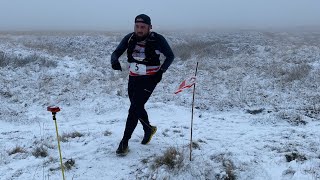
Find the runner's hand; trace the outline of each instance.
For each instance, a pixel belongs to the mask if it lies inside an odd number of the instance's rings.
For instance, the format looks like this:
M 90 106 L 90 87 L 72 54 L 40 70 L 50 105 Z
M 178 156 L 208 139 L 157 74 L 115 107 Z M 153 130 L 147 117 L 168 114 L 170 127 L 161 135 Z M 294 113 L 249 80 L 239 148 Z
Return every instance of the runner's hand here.
M 159 71 L 156 72 L 155 76 L 155 80 L 158 84 L 162 79 L 163 72 L 160 68 Z
M 119 62 L 114 63 L 112 65 L 112 69 L 117 70 L 123 71 L 122 70 L 121 66 Z

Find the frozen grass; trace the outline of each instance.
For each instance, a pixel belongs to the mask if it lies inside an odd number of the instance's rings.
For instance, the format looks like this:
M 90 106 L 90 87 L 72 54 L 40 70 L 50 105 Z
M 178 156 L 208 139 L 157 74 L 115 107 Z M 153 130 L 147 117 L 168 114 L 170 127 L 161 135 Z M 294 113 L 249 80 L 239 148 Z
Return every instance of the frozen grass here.
M 68 139 L 73 139 L 78 137 L 79 138 L 83 136 L 84 136 L 84 134 L 77 131 L 73 131 L 75 132 L 65 133 L 64 133 L 60 136 L 62 137 L 59 137 L 62 142 L 67 142 L 70 140 Z
M 8 151 L 8 154 L 9 156 L 14 154 L 21 153 L 27 153 L 27 150 L 26 149 L 22 147 L 17 145 L 16 147 Z
M 48 156 L 48 151 L 46 147 L 42 145 L 40 146 L 38 146 L 33 149 L 32 154 L 34 156 L 38 158 L 39 157 L 43 157 L 41 158 L 46 157 Z
M 308 117 L 319 118 L 319 113 L 314 111 L 303 112 L 312 107 L 319 110 L 320 103 L 314 99 L 319 98 L 320 84 L 318 80 L 320 72 L 319 57 L 319 47 L 312 43 L 311 39 L 317 39 L 320 34 L 288 33 L 241 32 L 237 33 L 167 34 L 168 39 L 171 44 L 177 57 L 170 69 L 164 76 L 163 81 L 159 86 L 160 91 L 155 91 L 152 102 L 170 102 L 180 105 L 186 105 L 187 97 L 183 96 L 166 96 L 172 94 L 177 86 L 185 77 L 190 76 L 194 73 L 195 62 L 199 61 L 198 81 L 199 85 L 196 92 L 197 108 L 207 110 L 223 110 L 233 108 L 247 109 L 254 108 L 262 108 L 274 111 L 284 106 L 283 102 L 290 104 L 288 108 L 302 115 L 308 114 Z M 124 71 L 120 72 L 111 71 L 110 64 L 110 54 L 124 34 L 82 33 L 78 34 L 66 34 L 62 35 L 56 34 L 32 34 L 20 36 L 16 39 L 16 35 L 4 35 L 0 38 L 7 39 L 6 44 L 2 44 L 7 49 L 0 52 L 0 64 L 3 68 L 1 81 L 2 85 L 0 92 L 5 101 L 18 101 L 28 94 L 17 92 L 14 87 L 20 87 L 25 88 L 27 93 L 31 91 L 30 87 L 35 87 L 31 92 L 38 95 L 33 97 L 23 106 L 27 106 L 42 99 L 48 99 L 46 95 L 59 95 L 58 102 L 65 102 L 73 100 L 80 101 L 91 97 L 90 93 L 84 96 L 84 92 L 112 94 L 123 97 L 127 97 L 126 88 L 127 71 L 125 57 L 121 57 L 122 64 Z M 22 82 L 12 81 L 3 73 L 11 71 L 17 71 L 12 75 L 19 77 L 25 72 L 30 75 Z M 18 118 L 22 115 L 25 107 L 8 110 Z M 82 64 L 85 69 L 70 67 L 70 62 L 74 64 Z M 54 68 L 65 66 L 65 72 L 55 72 Z M 7 115 L 8 111 L 4 107 L 1 114 Z M 22 69 L 19 72 L 11 67 Z M 59 88 L 55 88 L 59 81 Z
M 240 33 L 220 33 L 214 34 L 206 33 L 199 35 L 195 34 L 167 35 L 177 57 L 169 72 L 165 74 L 162 88 L 168 93 L 172 93 L 178 84 L 185 76 L 193 74 L 196 60 L 200 62 L 198 77 L 200 84 L 197 94 L 199 108 L 204 109 L 248 108 L 256 106 L 263 108 L 275 108 L 282 105 L 278 102 L 284 101 L 296 104 L 317 95 L 320 84 L 316 76 L 320 66 L 315 64 L 319 58 L 319 47 L 307 43 L 312 37 L 297 34 L 244 32 Z M 52 75 L 46 76 L 47 69 L 55 69 L 58 62 L 61 66 L 66 60 L 65 56 L 75 63 L 83 63 L 92 71 L 85 71 L 73 76 L 66 72 L 59 73 L 59 80 L 65 88 L 57 93 L 70 98 L 69 94 L 80 90 L 76 88 L 81 84 L 83 89 L 88 89 L 97 83 L 105 86 L 103 91 L 110 94 L 115 86 L 119 87 L 116 94 L 120 96 L 126 96 L 126 85 L 127 71 L 121 72 L 122 80 L 110 70 L 109 59 L 110 54 L 117 44 L 116 42 L 124 35 L 88 34 L 83 35 L 75 34 L 61 36 L 55 35 L 33 35 L 23 36 L 19 38 L 21 46 L 32 53 L 22 57 L 9 52 L 0 52 L 1 66 L 8 69 L 8 65 L 27 69 L 37 63 L 39 64 L 40 77 L 37 76 L 39 89 L 49 91 L 55 83 Z M 155 101 L 173 101 L 172 97 L 160 97 L 158 93 Z M 3 96 L 14 96 L 11 91 L 2 90 Z M 41 53 L 47 53 L 55 56 L 49 59 L 43 57 Z M 299 89 L 303 85 L 305 93 L 298 96 Z M 179 96 L 179 100 L 175 102 L 182 105 L 185 99 Z M 308 104 L 302 103 L 306 106 L 318 106 L 319 104 Z M 123 67 L 127 66 L 122 57 Z M 311 34 L 317 38 L 319 34 Z M 304 106 L 298 109 L 305 109 Z M 291 94 L 285 96 L 281 94 Z
M 47 58 L 40 55 L 36 53 L 30 54 L 25 56 L 12 54 L 7 54 L 2 51 L 0 51 L 0 67 L 3 67 L 10 66 L 14 68 L 18 68 L 27 66 L 28 64 L 37 65 L 41 67 L 52 68 L 56 68 L 57 66 L 57 62 L 49 60 Z
M 164 166 L 170 170 L 178 170 L 182 168 L 180 167 L 183 167 L 184 156 L 183 152 L 180 152 L 177 148 L 171 147 L 165 151 L 163 155 L 156 158 L 155 158 L 153 166 L 152 165 L 153 169 L 156 169 L 162 166 Z

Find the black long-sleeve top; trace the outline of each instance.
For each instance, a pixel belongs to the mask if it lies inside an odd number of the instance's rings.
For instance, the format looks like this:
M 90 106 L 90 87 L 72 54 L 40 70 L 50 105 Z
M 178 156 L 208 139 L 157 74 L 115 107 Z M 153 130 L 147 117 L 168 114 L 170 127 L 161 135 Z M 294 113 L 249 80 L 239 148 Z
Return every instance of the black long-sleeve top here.
M 156 50 L 159 50 L 166 58 L 160 67 L 163 72 L 165 72 L 174 60 L 174 55 L 171 48 L 165 38 L 161 35 L 157 33 L 157 36 L 155 36 L 157 44 L 156 45 Z M 119 62 L 119 57 L 127 50 L 128 46 L 128 42 L 133 33 L 129 33 L 122 39 L 120 43 L 112 54 L 111 57 L 111 64 L 113 64 Z

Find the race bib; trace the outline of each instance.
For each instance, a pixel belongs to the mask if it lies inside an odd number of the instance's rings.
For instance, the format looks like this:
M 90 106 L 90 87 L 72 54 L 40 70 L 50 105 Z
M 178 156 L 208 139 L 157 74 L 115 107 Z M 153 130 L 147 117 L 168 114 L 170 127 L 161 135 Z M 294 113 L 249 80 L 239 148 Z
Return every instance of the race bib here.
M 134 63 L 130 63 L 130 71 L 133 73 L 141 75 L 146 75 L 146 65 L 142 64 Z

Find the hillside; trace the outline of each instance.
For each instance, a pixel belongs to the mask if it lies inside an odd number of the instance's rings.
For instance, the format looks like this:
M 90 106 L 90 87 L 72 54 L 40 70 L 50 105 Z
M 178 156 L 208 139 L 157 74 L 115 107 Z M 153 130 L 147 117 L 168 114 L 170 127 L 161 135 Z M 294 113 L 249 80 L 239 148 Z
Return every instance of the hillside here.
M 0 33 L 0 99 L 2 103 L 0 110 L 0 179 L 59 179 L 62 173 L 58 170 L 59 160 L 54 124 L 50 113 L 46 111 L 46 107 L 53 104 L 58 105 L 63 110 L 56 115 L 60 134 L 66 138 L 62 145 L 64 161 L 73 158 L 76 162 L 66 173 L 67 179 L 235 179 L 316 179 L 320 178 L 320 45 L 320 32 L 306 31 L 294 32 L 240 31 L 202 33 L 168 32 L 163 33 L 172 47 L 176 58 L 151 97 L 146 107 L 152 123 L 158 126 L 158 131 L 151 143 L 145 147 L 139 144 L 144 132 L 139 124 L 129 144 L 131 151 L 126 158 L 115 157 L 115 151 L 122 135 L 129 105 L 127 94 L 127 85 L 128 71 L 116 72 L 110 68 L 110 55 L 125 33 L 98 32 L 50 33 Z M 181 81 L 194 74 L 196 61 L 199 61 L 195 106 L 193 161 L 189 161 L 189 143 L 192 91 L 188 90 L 177 95 L 173 94 Z M 178 156 L 171 157 L 173 165 L 158 162 L 167 150 L 178 150 Z M 43 157 L 35 155 L 37 148 L 48 153 Z M 126 56 L 121 56 L 122 67 L 127 67 Z

